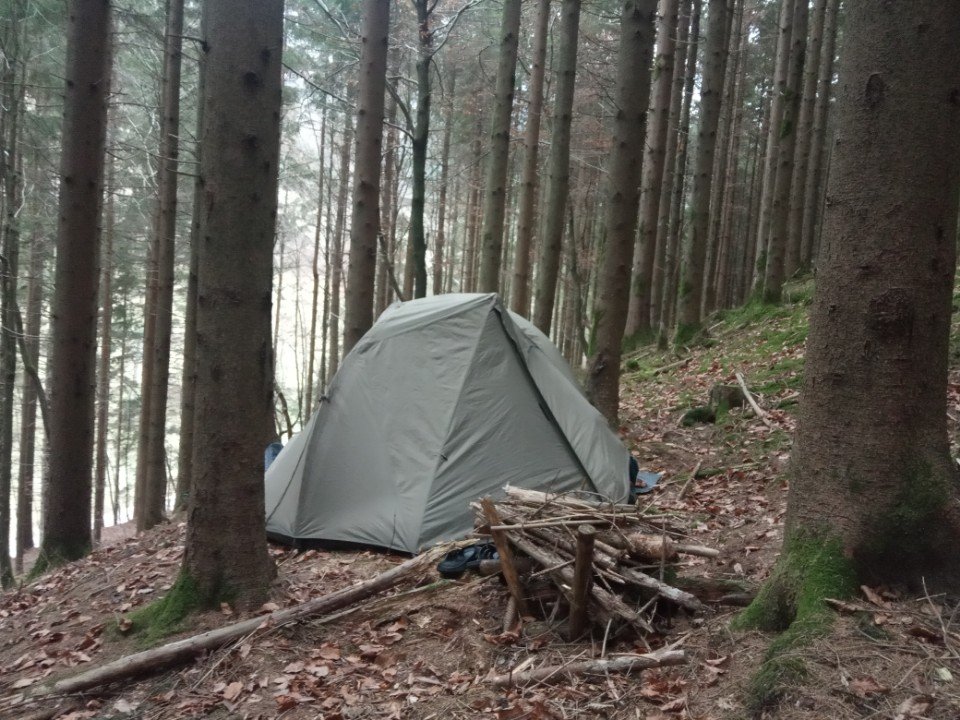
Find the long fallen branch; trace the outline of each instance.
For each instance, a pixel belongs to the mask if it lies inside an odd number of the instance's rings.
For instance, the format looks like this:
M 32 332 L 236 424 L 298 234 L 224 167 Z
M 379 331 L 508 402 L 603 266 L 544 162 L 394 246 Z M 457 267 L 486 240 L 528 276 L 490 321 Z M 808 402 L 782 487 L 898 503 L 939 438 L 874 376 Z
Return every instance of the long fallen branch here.
M 491 676 L 487 681 L 494 685 L 499 686 L 551 680 L 563 680 L 573 676 L 590 675 L 602 675 L 608 672 L 631 672 L 649 668 L 683 664 L 687 661 L 683 650 L 662 650 L 642 655 L 632 655 L 568 663 L 564 665 L 543 667 Z
M 735 376 L 740 386 L 743 393 L 755 415 L 771 430 L 776 429 L 776 426 L 770 420 L 767 413 L 759 406 L 748 388 L 744 377 L 742 373 L 736 371 Z
M 398 585 L 401 581 L 430 567 L 453 546 L 445 545 L 436 547 L 418 556 L 404 562 L 372 578 L 296 606 L 246 620 L 119 659 L 88 671 L 35 689 L 29 696 L 34 699 L 55 694 L 68 694 L 100 686 L 133 676 L 157 671 L 186 661 L 204 652 L 213 650 L 253 632 L 262 626 L 271 627 L 296 621 L 315 615 L 334 612 Z

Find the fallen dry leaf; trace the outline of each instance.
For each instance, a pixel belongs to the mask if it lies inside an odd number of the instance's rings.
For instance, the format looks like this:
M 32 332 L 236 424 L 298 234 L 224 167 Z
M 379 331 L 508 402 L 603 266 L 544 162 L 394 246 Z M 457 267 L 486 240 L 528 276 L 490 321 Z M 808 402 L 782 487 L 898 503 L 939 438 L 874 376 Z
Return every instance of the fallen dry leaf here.
M 890 693 L 890 688 L 881 684 L 871 677 L 866 676 L 852 680 L 849 685 L 849 690 L 862 699 L 872 695 Z
M 222 694 L 224 699 L 228 701 L 232 701 L 236 699 L 242 691 L 244 685 L 240 682 L 236 681 L 231 683 L 224 689 Z
M 933 704 L 934 700 L 931 696 L 925 695 L 918 695 L 903 701 L 899 707 L 895 720 L 908 720 L 912 718 L 922 718 Z

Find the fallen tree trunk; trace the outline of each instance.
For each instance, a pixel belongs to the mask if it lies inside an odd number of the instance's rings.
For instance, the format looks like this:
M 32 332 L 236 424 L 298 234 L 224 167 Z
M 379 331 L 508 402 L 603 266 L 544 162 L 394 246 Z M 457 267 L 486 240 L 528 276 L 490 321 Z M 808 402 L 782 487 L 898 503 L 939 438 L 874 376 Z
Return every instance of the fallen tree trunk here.
M 395 586 L 405 579 L 430 567 L 453 546 L 439 546 L 400 564 L 370 579 L 296 606 L 246 620 L 119 659 L 88 671 L 38 688 L 31 693 L 31 698 L 72 693 L 104 685 L 133 676 L 157 671 L 186 661 L 204 652 L 213 650 L 253 632 L 262 627 L 274 627 L 323 613 L 334 612 Z
M 631 672 L 650 668 L 682 664 L 686 662 L 685 652 L 681 650 L 661 650 L 648 654 L 623 656 L 612 658 L 576 662 L 555 666 L 546 666 L 518 672 L 495 675 L 487 679 L 492 685 L 500 686 L 533 682 L 543 682 L 549 680 L 562 680 L 573 676 L 590 675 L 602 675 L 608 672 Z

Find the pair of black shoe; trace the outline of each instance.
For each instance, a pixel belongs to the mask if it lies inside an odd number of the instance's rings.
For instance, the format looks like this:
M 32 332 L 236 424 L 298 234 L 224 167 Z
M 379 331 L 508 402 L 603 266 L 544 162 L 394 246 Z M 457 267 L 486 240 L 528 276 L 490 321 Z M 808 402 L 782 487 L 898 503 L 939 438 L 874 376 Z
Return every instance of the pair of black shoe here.
M 477 570 L 482 560 L 493 559 L 499 559 L 494 543 L 486 542 L 472 545 L 452 551 L 438 564 L 437 569 L 443 577 L 458 577 L 468 570 Z

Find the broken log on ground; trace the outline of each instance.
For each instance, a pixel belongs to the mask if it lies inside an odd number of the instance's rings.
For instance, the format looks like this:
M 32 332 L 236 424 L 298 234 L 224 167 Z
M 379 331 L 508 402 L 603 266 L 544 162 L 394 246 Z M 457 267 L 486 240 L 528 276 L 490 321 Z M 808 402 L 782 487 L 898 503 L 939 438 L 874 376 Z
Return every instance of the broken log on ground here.
M 139 675 L 155 672 L 186 661 L 204 652 L 211 651 L 263 628 L 272 628 L 318 615 L 337 611 L 394 587 L 404 581 L 429 569 L 455 545 L 448 544 L 433 548 L 422 554 L 395 566 L 377 576 L 299 605 L 252 618 L 125 657 L 71 677 L 65 678 L 37 688 L 30 694 L 28 699 L 38 699 L 46 696 L 67 694 L 87 690 Z
M 546 682 L 552 680 L 564 680 L 574 677 L 589 675 L 604 675 L 610 672 L 620 672 L 627 673 L 655 667 L 678 665 L 686 662 L 685 651 L 665 649 L 642 655 L 630 655 L 568 663 L 563 665 L 546 666 L 501 674 L 488 678 L 488 682 L 496 686 L 515 685 L 533 682 Z

